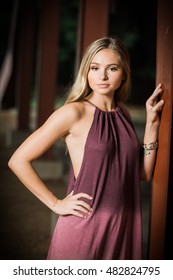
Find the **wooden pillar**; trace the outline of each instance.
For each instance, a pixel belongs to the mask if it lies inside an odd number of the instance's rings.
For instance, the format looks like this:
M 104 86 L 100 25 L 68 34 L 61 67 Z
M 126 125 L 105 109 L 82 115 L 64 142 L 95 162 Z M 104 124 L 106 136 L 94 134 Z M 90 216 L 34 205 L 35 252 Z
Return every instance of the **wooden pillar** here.
M 33 81 L 34 59 L 35 35 L 34 11 L 34 1 L 31 0 L 21 4 L 20 17 L 20 26 L 19 41 L 17 53 L 16 72 L 16 90 L 15 88 L 17 98 L 18 116 L 18 129 L 29 129 L 29 122 L 30 104 L 32 89 Z
M 39 84 L 38 109 L 38 116 L 37 125 L 38 127 L 42 125 L 54 110 L 55 101 L 55 97 L 57 92 L 57 88 L 56 84 L 57 80 L 57 54 L 58 48 L 59 26 L 59 0 L 43 0 L 42 5 L 41 23 L 40 26 L 41 27 L 40 34 L 41 38 L 40 39 L 40 57 Z
M 81 0 L 79 24 L 78 39 L 78 44 L 77 59 L 76 64 L 78 65 L 85 50 L 91 42 L 102 37 L 107 36 L 108 31 L 109 9 L 109 0 Z
M 171 143 L 170 162 L 169 176 L 168 189 L 168 193 L 167 214 L 166 225 L 166 229 L 165 236 L 166 234 L 164 253 L 165 259 L 173 260 L 173 169 L 173 137 L 171 137 Z M 173 121 L 173 115 L 172 117 L 172 123 Z
M 151 224 L 150 227 L 150 246 L 149 259 L 165 259 L 165 246 L 167 222 L 167 209 L 173 209 L 173 197 L 169 199 L 169 206 L 168 203 L 168 191 L 169 187 L 169 180 L 171 173 L 170 156 L 172 129 L 172 116 L 173 94 L 173 23 L 172 19 L 173 9 L 173 4 L 172 0 L 158 0 L 158 11 L 157 34 L 157 76 L 156 83 L 163 83 L 164 91 L 162 98 L 166 101 L 164 107 L 162 114 L 159 139 L 159 148 L 157 156 L 156 165 L 153 179 L 152 190 Z M 173 224 L 173 218 L 172 220 L 172 226 Z

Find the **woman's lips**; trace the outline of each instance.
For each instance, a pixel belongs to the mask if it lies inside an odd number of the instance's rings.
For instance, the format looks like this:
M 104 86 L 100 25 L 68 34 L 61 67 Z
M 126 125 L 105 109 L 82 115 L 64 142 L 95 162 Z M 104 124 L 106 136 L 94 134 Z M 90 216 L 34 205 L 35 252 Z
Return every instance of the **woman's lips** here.
M 109 84 L 98 84 L 96 85 L 100 88 L 105 88 L 109 87 Z

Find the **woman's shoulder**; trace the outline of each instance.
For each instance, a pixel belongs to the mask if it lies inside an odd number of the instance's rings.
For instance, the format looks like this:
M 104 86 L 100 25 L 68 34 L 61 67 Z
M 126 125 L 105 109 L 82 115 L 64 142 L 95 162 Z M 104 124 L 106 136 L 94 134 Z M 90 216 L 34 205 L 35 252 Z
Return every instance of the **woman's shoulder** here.
M 83 104 L 81 103 L 83 102 L 71 102 L 73 103 L 68 103 L 63 105 L 55 111 L 55 114 L 58 115 L 62 115 L 66 117 L 66 118 L 70 118 L 71 120 L 75 120 L 75 121 L 81 118 L 83 114 L 85 109 Z
M 65 104 L 55 110 L 50 116 L 47 120 L 42 127 L 42 129 L 49 129 L 50 132 L 50 129 L 52 133 L 54 130 L 56 135 L 57 133 L 58 132 L 62 137 L 62 135 L 66 135 L 78 121 L 80 121 L 83 115 L 83 105 L 78 102 L 75 102 L 71 103 Z

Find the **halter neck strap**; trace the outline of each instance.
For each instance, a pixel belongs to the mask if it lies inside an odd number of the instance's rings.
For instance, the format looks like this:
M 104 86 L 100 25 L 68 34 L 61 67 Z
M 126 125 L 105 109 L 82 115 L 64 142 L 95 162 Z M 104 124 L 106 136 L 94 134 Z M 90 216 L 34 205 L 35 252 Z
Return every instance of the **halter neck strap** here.
M 97 106 L 90 101 L 86 99 L 83 100 L 85 101 L 92 105 L 93 107 L 98 108 Z
M 90 101 L 86 99 L 82 100 L 85 101 L 92 105 L 92 106 L 100 111 L 104 112 L 105 113 L 114 113 L 115 112 L 117 108 L 115 108 L 115 110 L 110 111 L 106 111 L 101 109 L 96 105 Z

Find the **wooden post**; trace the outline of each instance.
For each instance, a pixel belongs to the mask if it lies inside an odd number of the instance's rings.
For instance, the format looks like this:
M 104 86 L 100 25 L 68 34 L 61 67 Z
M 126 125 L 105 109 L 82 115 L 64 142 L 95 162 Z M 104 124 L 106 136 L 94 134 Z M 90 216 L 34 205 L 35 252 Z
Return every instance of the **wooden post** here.
M 54 110 L 55 100 L 57 89 L 56 82 L 57 84 L 57 55 L 58 47 L 59 25 L 59 0 L 43 0 L 42 12 L 41 19 L 41 28 L 40 53 L 41 51 L 40 57 L 39 84 L 38 108 L 38 114 L 37 127 L 41 126 Z
M 153 180 L 152 189 L 151 223 L 150 228 L 150 246 L 149 259 L 165 259 L 165 246 L 167 221 L 167 217 L 169 178 L 171 173 L 170 158 L 171 141 L 172 131 L 172 116 L 173 94 L 173 23 L 172 19 L 173 11 L 173 4 L 172 0 L 158 0 L 158 11 L 157 34 L 157 74 L 156 83 L 163 83 L 164 92 L 162 97 L 165 101 L 164 108 L 162 114 L 159 139 L 159 146 Z M 169 201 L 171 209 L 173 204 L 173 196 Z
M 21 3 L 22 7 L 21 12 L 20 33 L 17 58 L 16 80 L 16 87 L 15 89 L 17 97 L 18 115 L 18 129 L 29 129 L 29 122 L 30 104 L 32 89 L 33 82 L 34 60 L 35 35 L 34 12 L 34 1 L 28 1 L 24 3 Z
M 102 37 L 106 36 L 108 31 L 109 8 L 109 0 L 81 0 L 79 24 L 78 40 L 78 44 L 77 59 L 76 64 L 78 65 L 85 50 L 91 42 Z

